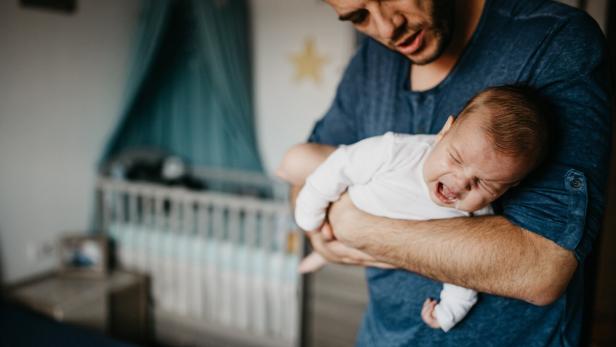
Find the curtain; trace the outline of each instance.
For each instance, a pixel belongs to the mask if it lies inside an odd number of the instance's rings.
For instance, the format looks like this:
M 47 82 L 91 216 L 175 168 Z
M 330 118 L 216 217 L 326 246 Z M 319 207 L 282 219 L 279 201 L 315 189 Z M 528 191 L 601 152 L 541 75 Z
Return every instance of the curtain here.
M 161 37 L 167 22 L 170 5 L 170 0 L 143 0 L 135 41 L 136 41 L 136 48 L 134 49 L 132 66 L 130 70 L 125 93 L 124 107 L 121 112 L 118 123 L 115 128 L 103 151 L 99 166 L 107 159 L 111 156 L 125 125 L 128 121 L 129 114 L 148 73 L 150 69 L 161 42 Z
M 262 172 L 262 167 L 256 144 L 254 119 L 252 107 L 249 34 L 248 25 L 248 6 L 246 0 L 197 0 L 171 1 L 149 0 L 145 8 L 139 47 L 148 47 L 137 51 L 136 66 L 129 91 L 126 110 L 103 156 L 104 161 L 126 149 L 147 148 L 162 150 L 181 157 L 194 165 Z

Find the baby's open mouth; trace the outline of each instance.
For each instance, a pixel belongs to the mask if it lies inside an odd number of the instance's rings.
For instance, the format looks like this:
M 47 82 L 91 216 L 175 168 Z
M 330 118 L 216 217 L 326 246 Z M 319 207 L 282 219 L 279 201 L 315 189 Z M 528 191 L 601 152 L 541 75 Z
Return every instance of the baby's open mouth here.
M 451 190 L 441 182 L 437 183 L 436 195 L 439 200 L 444 204 L 450 204 L 454 203 L 457 199 L 457 194 Z

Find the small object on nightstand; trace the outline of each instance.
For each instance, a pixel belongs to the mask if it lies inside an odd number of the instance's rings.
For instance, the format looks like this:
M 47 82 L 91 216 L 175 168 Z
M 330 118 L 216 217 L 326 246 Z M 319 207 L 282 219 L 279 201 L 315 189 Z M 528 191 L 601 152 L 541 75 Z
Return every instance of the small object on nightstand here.
M 99 235 L 90 235 L 80 234 L 78 235 L 70 235 L 63 237 L 60 241 L 59 249 L 60 261 L 60 273 L 65 276 L 78 277 L 92 277 L 101 278 L 106 276 L 108 266 L 108 240 L 105 236 Z

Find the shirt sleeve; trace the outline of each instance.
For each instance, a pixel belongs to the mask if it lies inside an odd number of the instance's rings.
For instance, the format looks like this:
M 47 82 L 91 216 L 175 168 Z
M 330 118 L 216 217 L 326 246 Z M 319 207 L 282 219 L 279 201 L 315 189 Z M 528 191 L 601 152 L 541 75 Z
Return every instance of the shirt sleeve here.
M 573 251 L 578 261 L 582 262 L 591 249 L 600 229 L 605 205 L 605 193 L 608 174 L 611 139 L 611 116 L 606 51 L 603 36 L 596 24 L 588 15 L 580 13 L 554 32 L 538 53 L 540 56 L 530 82 L 548 102 L 552 117 L 551 128 L 553 139 L 549 157 L 543 165 L 539 168 L 518 187 L 511 190 L 499 201 L 503 215 L 515 224 L 546 237 L 563 247 Z
M 330 107 L 326 113 L 314 126 L 307 142 L 326 144 L 335 146 L 343 144 L 351 144 L 359 141 L 356 121 L 358 112 L 361 107 L 361 89 L 365 84 L 364 79 L 366 58 L 368 47 L 368 40 L 364 40 L 362 44 L 349 63 L 337 88 L 335 97 Z

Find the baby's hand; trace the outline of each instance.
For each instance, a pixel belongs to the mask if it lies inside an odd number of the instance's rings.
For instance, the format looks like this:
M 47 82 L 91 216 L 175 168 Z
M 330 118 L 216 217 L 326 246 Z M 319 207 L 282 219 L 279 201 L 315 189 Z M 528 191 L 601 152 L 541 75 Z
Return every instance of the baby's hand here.
M 311 209 L 302 206 L 298 200 L 295 210 L 295 219 L 296 223 L 302 230 L 307 231 L 318 231 L 323 224 L 326 214 L 325 209 L 321 210 Z
M 317 231 L 323 225 L 326 215 L 326 213 L 329 202 L 321 197 L 316 190 L 308 184 L 306 184 L 299 193 L 296 201 L 295 212 L 295 221 L 299 227 L 306 231 Z
M 437 329 L 441 328 L 434 314 L 436 305 L 437 305 L 437 301 L 433 299 L 429 298 L 424 302 L 422 309 L 421 314 L 422 319 L 426 324 L 432 328 Z

